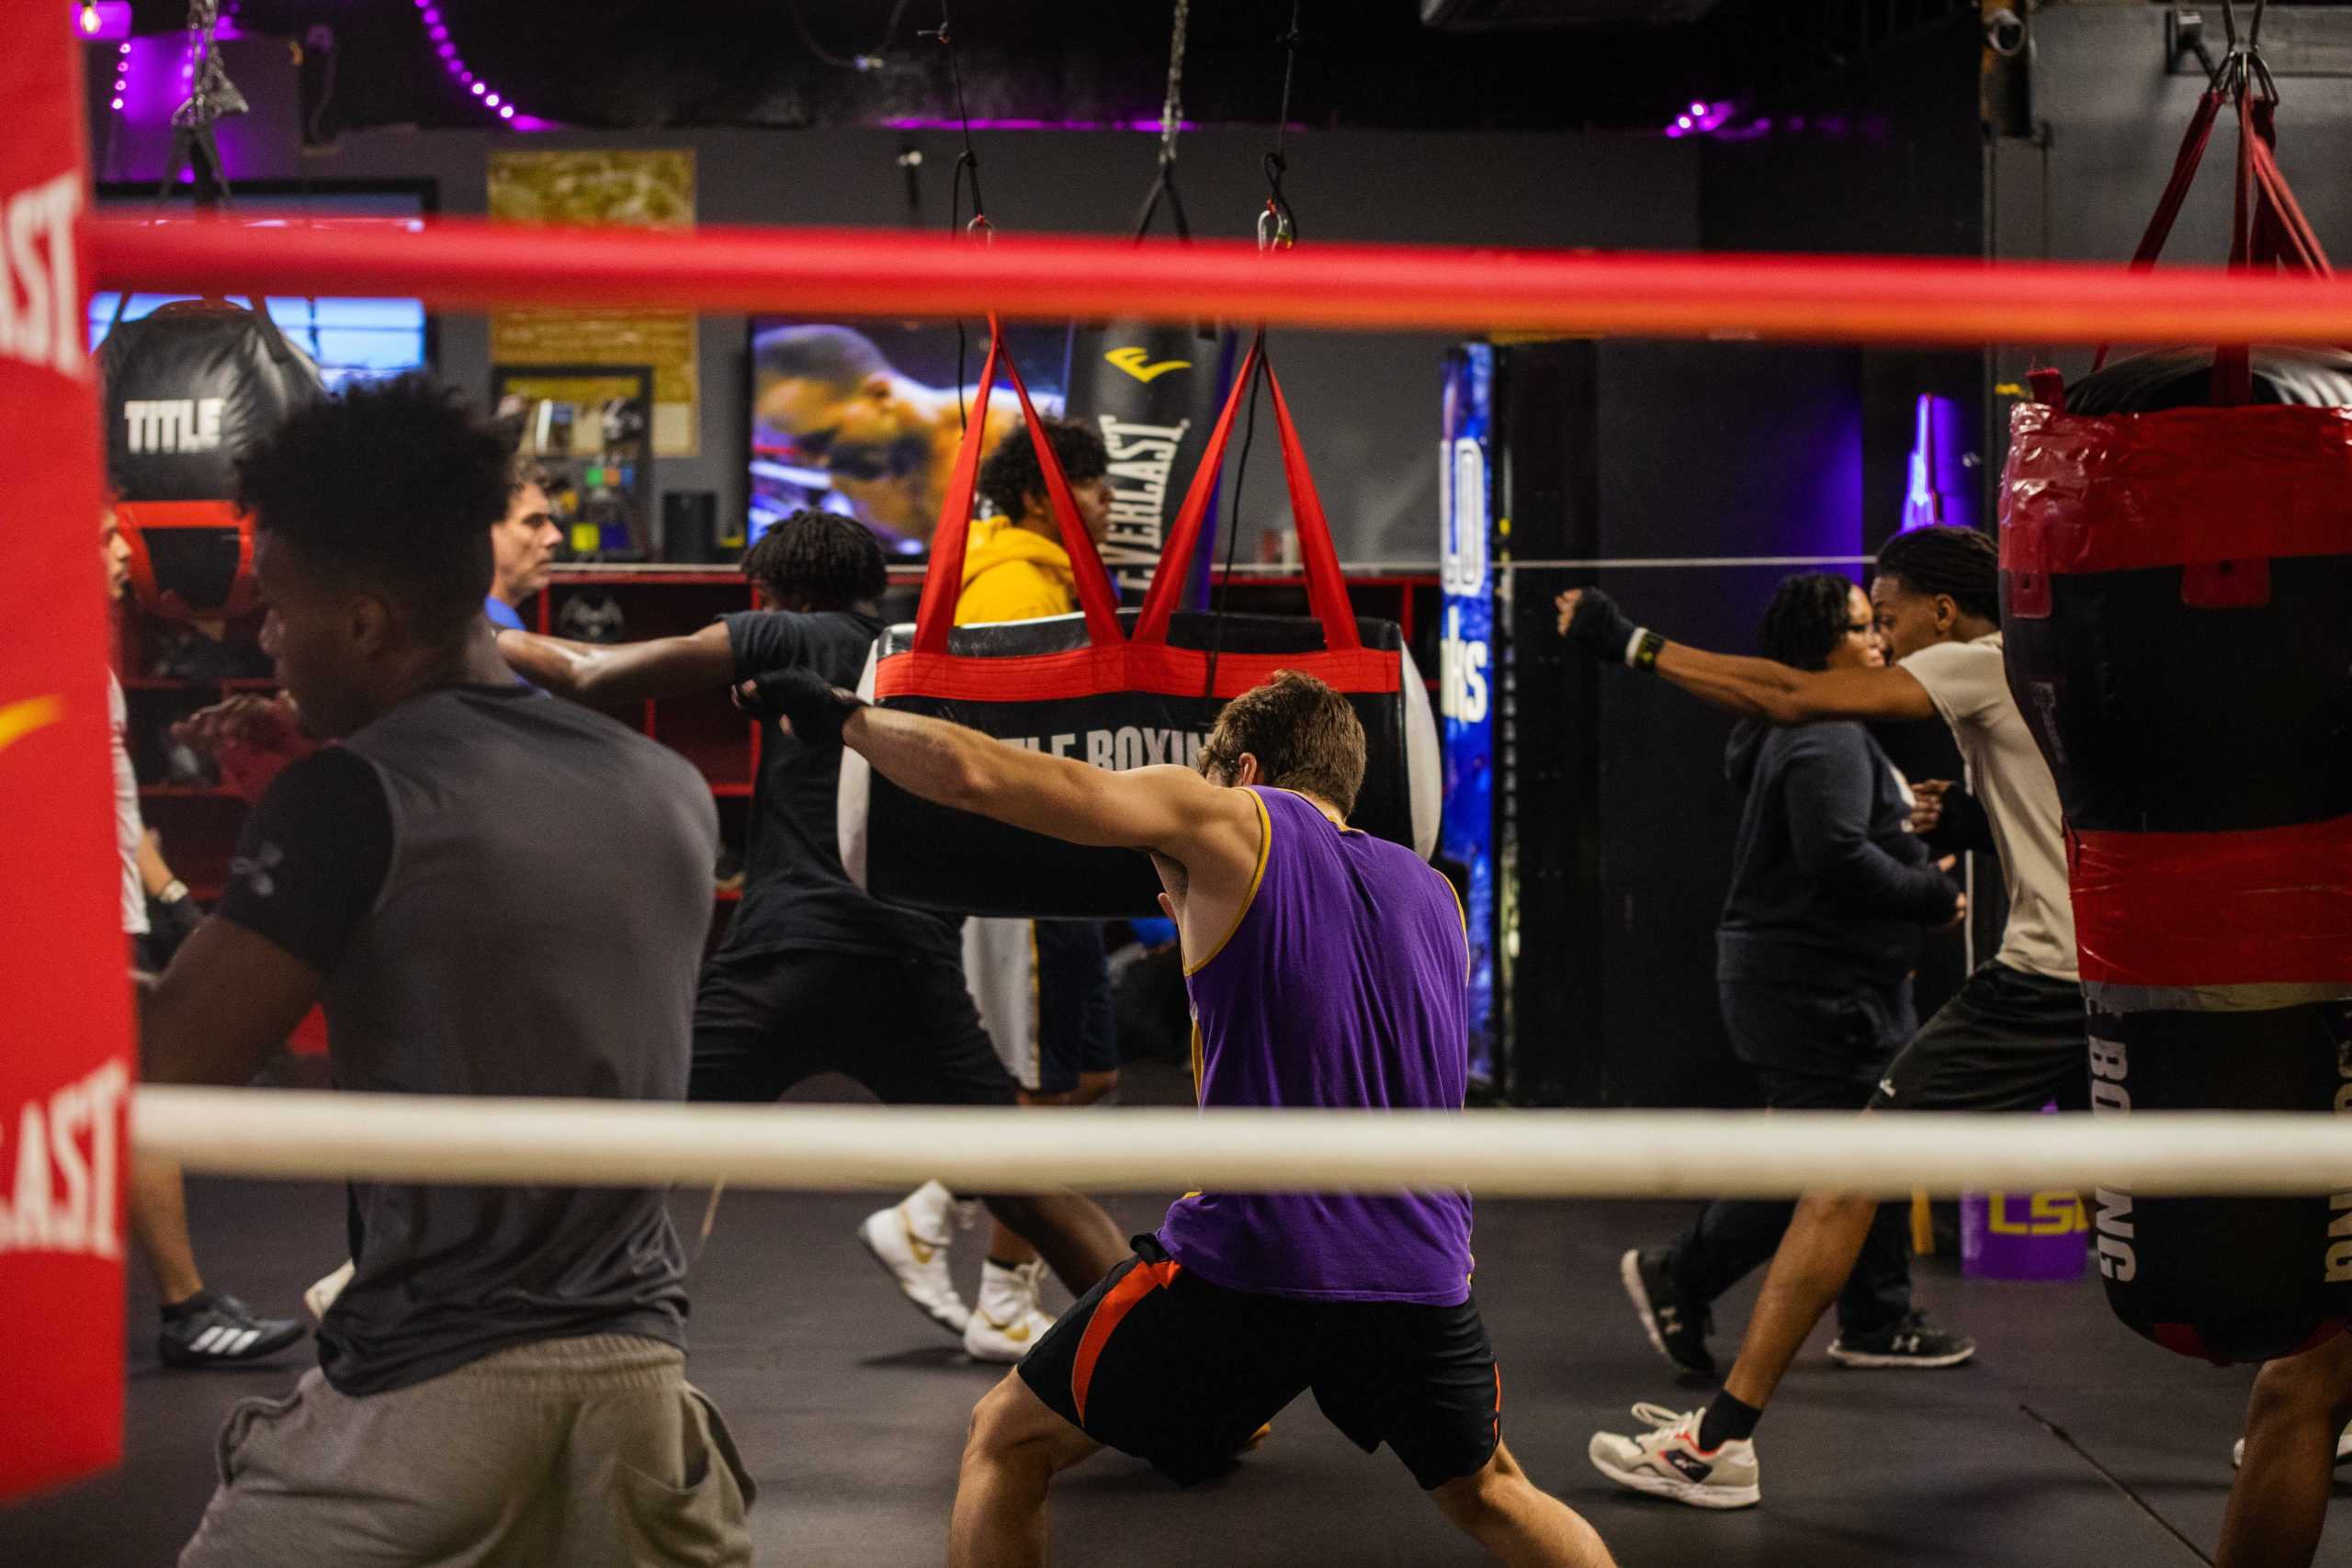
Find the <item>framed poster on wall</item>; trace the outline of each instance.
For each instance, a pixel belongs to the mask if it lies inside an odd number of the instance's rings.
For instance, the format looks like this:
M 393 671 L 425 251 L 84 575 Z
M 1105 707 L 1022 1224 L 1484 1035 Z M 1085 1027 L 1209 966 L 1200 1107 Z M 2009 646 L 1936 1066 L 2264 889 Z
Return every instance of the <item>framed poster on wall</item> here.
M 650 424 L 655 377 L 651 367 L 592 366 L 492 367 L 492 395 L 498 417 L 519 430 L 519 447 L 542 466 L 552 519 L 564 534 L 564 553 L 571 559 L 642 560 L 660 558 L 660 543 L 652 524 Z

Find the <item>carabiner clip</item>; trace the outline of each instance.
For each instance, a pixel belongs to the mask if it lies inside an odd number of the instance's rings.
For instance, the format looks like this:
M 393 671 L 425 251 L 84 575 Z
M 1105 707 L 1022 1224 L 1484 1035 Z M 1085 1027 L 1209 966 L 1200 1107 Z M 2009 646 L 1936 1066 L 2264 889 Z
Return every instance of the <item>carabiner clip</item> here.
M 1295 232 L 1288 218 L 1280 214 L 1270 200 L 1258 217 L 1256 230 L 1258 248 L 1262 252 L 1273 249 L 1287 249 L 1295 244 Z

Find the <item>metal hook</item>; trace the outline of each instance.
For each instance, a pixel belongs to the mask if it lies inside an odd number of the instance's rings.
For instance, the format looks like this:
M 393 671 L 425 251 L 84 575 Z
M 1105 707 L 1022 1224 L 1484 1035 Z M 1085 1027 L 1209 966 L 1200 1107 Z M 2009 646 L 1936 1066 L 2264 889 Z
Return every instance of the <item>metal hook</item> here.
M 1264 208 L 1258 219 L 1257 231 L 1260 249 L 1288 248 L 1295 244 L 1296 230 L 1295 216 L 1281 183 L 1287 168 L 1286 161 L 1279 152 L 1271 152 L 1264 155 L 1262 166 L 1268 185 L 1268 193 Z
M 1288 218 L 1278 211 L 1271 199 L 1257 219 L 1257 244 L 1261 252 L 1294 247 L 1295 241 L 1295 228 Z

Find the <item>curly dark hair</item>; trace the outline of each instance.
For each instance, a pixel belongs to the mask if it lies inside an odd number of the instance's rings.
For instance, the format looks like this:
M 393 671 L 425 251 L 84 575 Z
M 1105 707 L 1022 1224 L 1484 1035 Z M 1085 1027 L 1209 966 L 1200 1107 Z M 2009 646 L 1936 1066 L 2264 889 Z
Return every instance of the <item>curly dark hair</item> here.
M 978 475 L 978 489 L 989 502 L 1017 521 L 1033 507 L 1045 509 L 1047 485 L 1027 428 L 1018 427 L 1007 433 L 984 462 Z M 1107 474 L 1109 461 L 1106 446 L 1094 429 L 1080 422 L 1045 418 L 1047 439 L 1069 482 L 1075 484 Z
M 456 391 L 420 373 L 379 383 L 358 382 L 289 414 L 282 424 L 239 453 L 236 503 L 260 531 L 294 543 L 305 566 L 383 594 L 402 607 L 421 641 L 463 637 L 478 623 L 493 566 L 489 529 L 505 514 L 514 466 L 512 442 Z
M 878 600 L 887 588 L 887 568 L 882 551 L 874 533 L 851 517 L 803 508 L 770 526 L 744 554 L 740 564 L 744 576 L 776 600 L 798 597 L 812 610 L 844 609 Z
M 1351 816 L 1366 769 L 1366 737 L 1361 721 L 1347 699 L 1319 678 L 1285 669 L 1224 705 L 1198 761 L 1202 773 L 1229 773 L 1245 752 L 1257 757 L 1261 784 L 1313 795 Z
M 1849 601 L 1854 583 L 1836 573 L 1810 572 L 1789 575 L 1781 581 L 1759 626 L 1758 647 L 1764 657 L 1804 671 L 1826 670 L 1829 657 L 1847 634 L 1851 608 Z
M 1912 592 L 1928 596 L 1949 595 L 1962 612 L 1998 624 L 2001 618 L 1998 549 L 1992 537 L 1973 528 L 1931 525 L 1898 534 L 1881 547 L 1876 560 L 1880 573 L 1896 578 Z

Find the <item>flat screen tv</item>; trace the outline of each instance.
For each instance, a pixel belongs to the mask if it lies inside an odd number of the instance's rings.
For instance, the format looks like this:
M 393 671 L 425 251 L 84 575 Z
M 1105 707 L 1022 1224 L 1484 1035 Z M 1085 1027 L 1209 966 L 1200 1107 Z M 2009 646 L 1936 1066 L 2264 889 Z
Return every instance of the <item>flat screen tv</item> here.
M 818 321 L 785 317 L 754 317 L 751 324 L 749 540 L 797 509 L 814 508 L 854 516 L 873 531 L 894 557 L 918 557 L 926 553 L 986 355 L 985 328 L 968 324 L 960 345 L 955 322 Z M 1068 328 L 1052 326 L 1010 328 L 1011 349 L 1041 415 L 1059 413 L 1067 383 Z M 1018 404 L 1002 374 L 986 410 L 986 437 L 991 446 L 1020 426 Z

